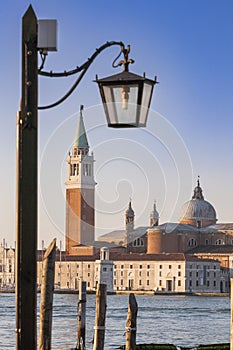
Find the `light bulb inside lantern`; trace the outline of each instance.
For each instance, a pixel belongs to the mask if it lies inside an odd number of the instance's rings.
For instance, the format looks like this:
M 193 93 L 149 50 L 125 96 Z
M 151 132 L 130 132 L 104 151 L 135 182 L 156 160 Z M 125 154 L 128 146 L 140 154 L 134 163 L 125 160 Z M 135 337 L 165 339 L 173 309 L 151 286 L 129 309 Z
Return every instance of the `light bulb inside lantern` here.
M 121 90 L 122 94 L 122 109 L 127 110 L 128 108 L 128 104 L 129 96 L 130 88 L 128 86 L 124 86 L 124 88 L 123 86 Z

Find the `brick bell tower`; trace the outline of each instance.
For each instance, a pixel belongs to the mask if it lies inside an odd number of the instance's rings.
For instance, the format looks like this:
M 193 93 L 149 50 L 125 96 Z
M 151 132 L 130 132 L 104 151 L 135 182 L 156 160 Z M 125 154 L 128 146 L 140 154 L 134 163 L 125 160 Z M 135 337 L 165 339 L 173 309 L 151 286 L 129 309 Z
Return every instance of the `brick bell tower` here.
M 89 155 L 89 147 L 82 114 L 83 106 L 81 106 L 77 129 L 74 142 L 72 148 L 72 152 L 68 156 L 67 160 L 68 166 L 68 170 L 67 179 L 65 183 L 66 189 L 66 252 L 69 254 L 74 247 L 81 245 L 93 246 L 95 237 L 95 210 L 94 206 L 95 186 L 96 184 L 94 180 L 93 166 L 94 162 L 93 154 Z

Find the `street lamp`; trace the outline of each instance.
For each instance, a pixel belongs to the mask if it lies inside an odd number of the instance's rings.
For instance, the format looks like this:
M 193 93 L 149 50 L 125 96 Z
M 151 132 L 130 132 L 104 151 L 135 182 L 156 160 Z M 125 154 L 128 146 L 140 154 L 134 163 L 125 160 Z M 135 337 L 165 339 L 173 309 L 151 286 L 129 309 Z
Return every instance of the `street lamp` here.
M 38 167 L 38 109 L 47 109 L 58 105 L 68 98 L 78 85 L 90 66 L 98 55 L 107 48 L 114 45 L 119 45 L 124 56 L 124 60 L 114 65 L 119 56 L 114 60 L 113 67 L 124 65 L 124 72 L 117 76 L 104 79 L 96 80 L 99 85 L 109 126 L 120 127 L 145 126 L 153 88 L 156 82 L 128 72 L 128 65 L 134 61 L 128 59 L 129 47 L 125 49 L 124 43 L 112 41 L 106 43 L 96 50 L 92 56 L 83 64 L 71 71 L 58 73 L 43 71 L 48 50 L 55 50 L 54 45 L 49 43 L 43 48 L 43 40 L 38 39 L 38 21 L 31 4 L 22 19 L 22 96 L 20 106 L 20 110 L 17 115 L 17 163 L 16 236 L 16 350 L 37 350 L 36 322 L 37 312 L 37 211 L 37 199 L 38 191 L 37 187 Z M 38 75 L 57 78 L 72 75 L 80 73 L 74 84 L 66 94 L 57 101 L 47 106 L 38 106 Z M 38 50 L 43 60 L 38 70 Z M 55 23 L 45 23 L 54 28 Z M 107 98 L 111 96 L 111 101 Z
M 77 86 L 94 60 L 102 51 L 111 46 L 118 45 L 121 47 L 121 51 L 117 58 L 114 61 L 112 65 L 114 68 L 123 65 L 123 72 L 112 76 L 100 79 L 99 80 L 97 75 L 95 80 L 98 84 L 107 121 L 109 127 L 117 128 L 136 127 L 145 127 L 146 125 L 149 109 L 151 101 L 154 85 L 158 83 L 156 78 L 152 80 L 145 77 L 145 72 L 143 76 L 142 76 L 129 72 L 128 65 L 135 62 L 127 57 L 131 49 L 129 45 L 125 49 L 125 45 L 121 42 L 111 41 L 106 43 L 96 50 L 96 51 L 85 63 L 73 70 L 59 73 L 49 72 L 43 71 L 45 60 L 47 52 L 42 59 L 42 64 L 38 72 L 39 75 L 50 77 L 64 77 L 80 73 L 80 74 L 72 87 L 61 99 L 49 105 L 37 107 L 40 109 L 45 109 L 52 108 L 61 103 L 70 96 Z M 125 57 L 118 64 L 114 64 L 121 54 Z
M 129 64 L 135 62 L 127 57 L 130 51 L 130 46 L 128 46 L 126 50 L 123 45 L 121 49 L 124 55 L 124 60 L 119 62 L 118 65 L 124 65 L 123 72 L 112 76 L 100 79 L 96 75 L 96 82 L 98 83 L 101 96 L 107 120 L 108 126 L 114 128 L 137 127 L 145 127 L 146 125 L 148 113 L 152 96 L 154 86 L 157 82 L 155 76 L 155 80 L 147 79 L 144 74 L 142 77 L 133 73 L 129 72 L 128 67 Z

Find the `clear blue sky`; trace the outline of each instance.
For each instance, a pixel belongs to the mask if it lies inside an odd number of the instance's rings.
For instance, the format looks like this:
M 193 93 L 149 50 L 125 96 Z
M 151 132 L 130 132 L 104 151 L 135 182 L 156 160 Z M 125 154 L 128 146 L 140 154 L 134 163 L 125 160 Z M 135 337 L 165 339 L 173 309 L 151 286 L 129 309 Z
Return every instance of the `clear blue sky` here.
M 124 213 L 128 201 L 131 196 L 136 216 L 136 226 L 149 224 L 149 212 L 155 198 L 162 222 L 178 220 L 180 207 L 184 201 L 189 200 L 199 174 L 205 198 L 215 206 L 219 222 L 233 222 L 232 200 L 233 196 L 233 164 L 232 160 L 233 138 L 233 2 L 229 0 L 173 0 L 83 1 L 72 0 L 66 1 L 40 0 L 31 2 L 38 19 L 58 19 L 58 52 L 49 54 L 45 69 L 58 71 L 71 69 L 82 63 L 104 42 L 114 40 L 131 44 L 131 57 L 136 61 L 130 70 L 139 74 L 145 72 L 150 79 L 157 75 L 160 83 L 156 88 L 151 105 L 151 114 L 147 129 L 138 131 L 114 131 L 107 129 L 103 122 L 99 93 L 93 81 L 96 73 L 101 77 L 117 73 L 110 65 L 118 53 L 118 47 L 109 48 L 99 56 L 74 94 L 59 107 L 39 114 L 40 201 L 39 212 L 39 244 L 42 239 L 48 244 L 54 236 L 63 241 L 65 216 L 64 183 L 66 177 L 65 158 L 73 140 L 80 103 L 85 105 L 84 117 L 88 132 L 88 138 L 96 160 L 96 221 L 98 229 L 110 230 L 124 227 Z M 1 72 L 0 87 L 1 118 L 0 141 L 1 179 L 0 186 L 0 239 L 6 238 L 8 244 L 13 244 L 15 237 L 15 121 L 21 94 L 21 19 L 30 2 L 10 0 L 1 4 L 0 12 Z M 73 82 L 73 78 L 56 80 L 40 78 L 39 87 L 39 104 L 47 104 L 61 97 Z

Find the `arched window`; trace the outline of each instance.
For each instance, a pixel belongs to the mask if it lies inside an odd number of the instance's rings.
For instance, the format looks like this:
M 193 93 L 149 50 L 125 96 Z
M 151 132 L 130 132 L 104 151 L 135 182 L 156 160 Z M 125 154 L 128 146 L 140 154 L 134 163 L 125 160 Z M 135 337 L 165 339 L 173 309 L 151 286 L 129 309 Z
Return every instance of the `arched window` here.
M 217 239 L 215 243 L 217 245 L 224 245 L 224 241 L 221 239 Z
M 137 247 L 144 246 L 144 242 L 142 238 L 138 238 L 133 241 L 133 246 Z
M 197 246 L 197 240 L 194 238 L 190 238 L 188 242 L 188 244 L 190 247 L 194 247 Z

